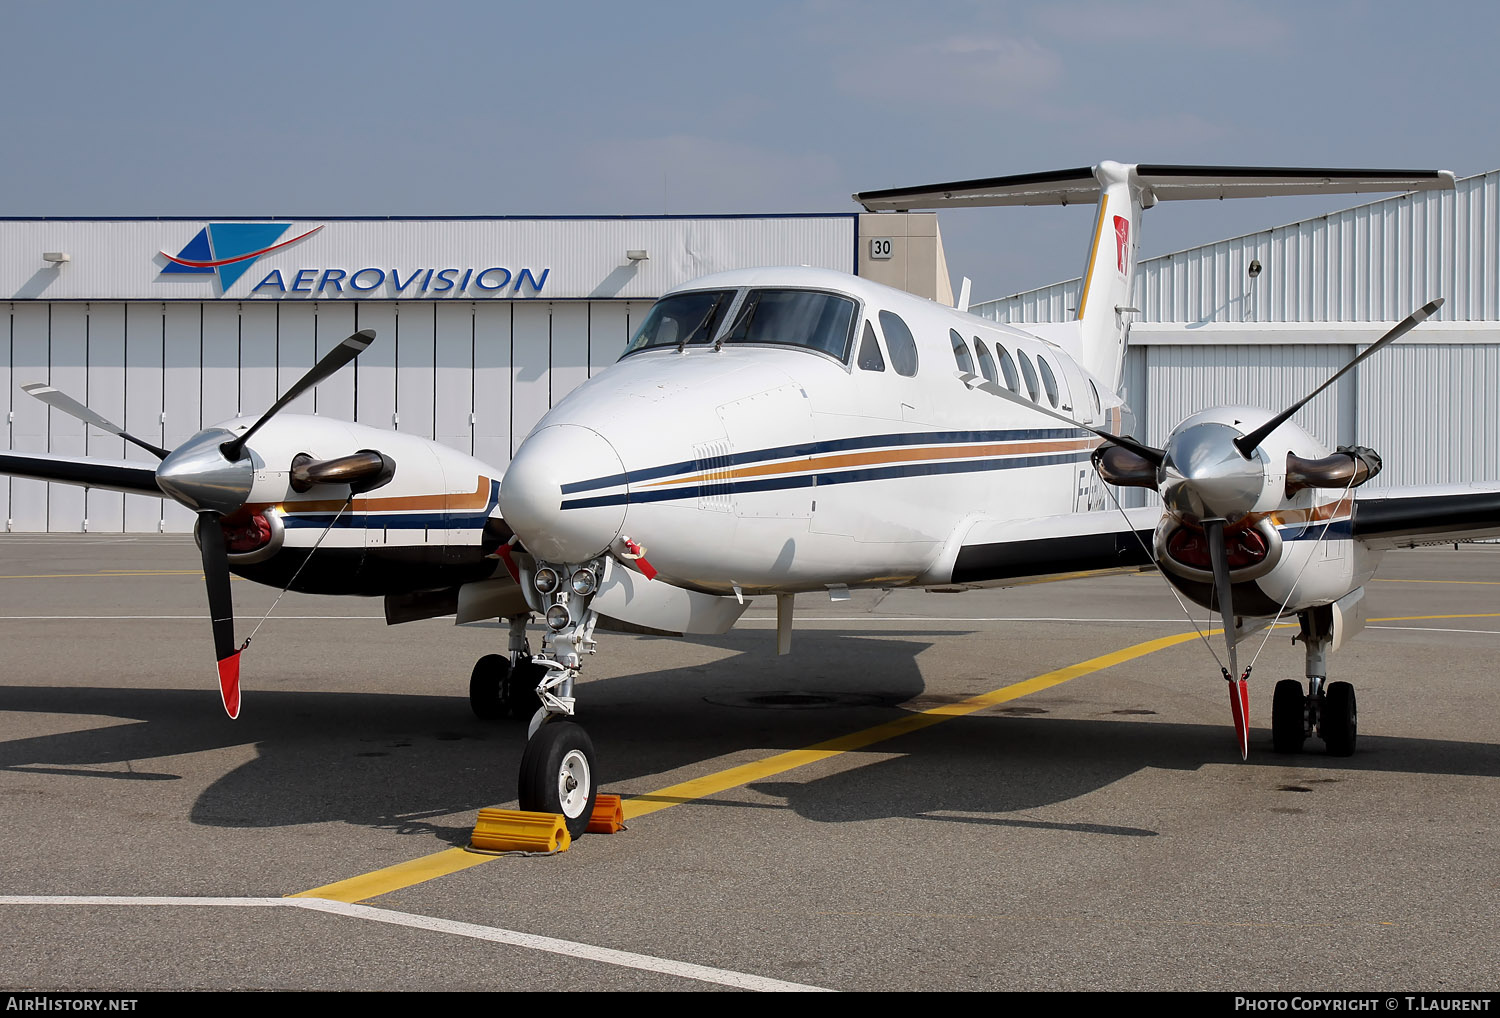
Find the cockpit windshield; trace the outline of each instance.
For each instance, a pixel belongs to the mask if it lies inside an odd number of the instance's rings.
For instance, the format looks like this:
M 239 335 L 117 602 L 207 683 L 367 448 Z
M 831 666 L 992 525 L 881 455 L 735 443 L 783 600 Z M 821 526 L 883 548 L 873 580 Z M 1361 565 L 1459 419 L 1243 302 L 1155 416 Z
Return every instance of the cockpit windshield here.
M 667 297 L 654 304 L 624 352 L 628 354 L 641 349 L 657 347 L 676 347 L 686 344 L 701 344 L 709 342 L 717 331 L 735 296 L 733 289 L 684 293 Z
M 691 345 L 722 344 L 797 346 L 822 352 L 843 361 L 848 360 L 858 309 L 854 300 L 844 296 L 808 290 L 780 289 L 754 289 L 747 291 L 699 291 L 669 296 L 655 303 L 624 352 L 626 356 L 642 349 Z M 725 319 L 732 308 L 736 310 L 733 323 L 725 327 Z
M 857 306 L 851 299 L 831 294 L 802 290 L 765 290 L 749 291 L 733 326 L 724 337 L 725 344 L 767 344 L 800 346 L 820 351 L 843 361 L 848 359 Z

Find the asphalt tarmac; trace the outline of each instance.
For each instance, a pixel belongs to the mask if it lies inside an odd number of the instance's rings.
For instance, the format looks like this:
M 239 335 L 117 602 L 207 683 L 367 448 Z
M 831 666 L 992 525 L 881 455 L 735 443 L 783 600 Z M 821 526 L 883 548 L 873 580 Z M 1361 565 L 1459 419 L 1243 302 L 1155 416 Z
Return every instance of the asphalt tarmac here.
M 480 654 L 505 651 L 505 630 L 433 620 L 386 628 L 378 601 L 286 595 L 244 655 L 244 713 L 230 722 L 219 705 L 197 553 L 189 539 L 0 535 L 0 920 L 3 989 L 138 991 L 177 989 L 428 990 L 953 990 L 1492 991 L 1499 988 L 1500 696 L 1500 548 L 1472 546 L 1391 553 L 1370 590 L 1371 627 L 1331 659 L 1331 679 L 1354 681 L 1360 703 L 1359 751 L 1351 758 L 1271 753 L 1271 686 L 1304 670 L 1288 631 L 1273 631 L 1253 667 L 1251 759 L 1238 760 L 1224 680 L 1188 622 L 1158 576 L 1126 573 L 970 593 L 860 592 L 849 602 L 800 597 L 792 656 L 776 657 L 773 608 L 758 604 L 730 635 L 687 641 L 604 634 L 579 686 L 580 716 L 597 746 L 604 790 L 632 797 L 628 831 L 583 837 L 561 855 L 491 857 L 462 854 L 480 807 L 513 805 L 524 725 L 475 720 L 467 706 L 467 675 Z M 242 581 L 233 585 L 242 635 L 268 610 L 277 592 Z

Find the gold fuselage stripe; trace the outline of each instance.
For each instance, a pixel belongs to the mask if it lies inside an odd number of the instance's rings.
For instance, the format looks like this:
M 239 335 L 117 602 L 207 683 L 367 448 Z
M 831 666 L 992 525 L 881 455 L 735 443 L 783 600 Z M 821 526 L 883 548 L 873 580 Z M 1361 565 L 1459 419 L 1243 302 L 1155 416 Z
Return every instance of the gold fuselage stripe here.
M 1070 439 L 1047 441 L 997 443 L 980 445 L 890 449 L 856 453 L 832 454 L 718 471 L 712 471 L 654 482 L 644 487 L 653 488 L 675 485 L 709 482 L 725 482 L 738 479 L 791 474 L 812 470 L 833 469 L 891 463 L 995 457 L 1012 455 L 1047 454 L 1088 450 L 1099 444 L 1097 439 Z

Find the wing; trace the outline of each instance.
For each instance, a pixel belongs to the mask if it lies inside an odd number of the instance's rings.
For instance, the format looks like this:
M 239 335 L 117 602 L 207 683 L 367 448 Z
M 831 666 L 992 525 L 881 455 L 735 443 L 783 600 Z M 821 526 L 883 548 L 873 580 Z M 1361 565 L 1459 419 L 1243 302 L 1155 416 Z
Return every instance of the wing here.
M 1401 487 L 1360 491 L 1357 495 L 1352 522 L 1352 536 L 1375 548 L 1394 548 L 1500 536 L 1500 482 L 1461 485 Z
M 1126 510 L 1079 513 L 1015 521 L 983 520 L 973 524 L 963 537 L 952 563 L 951 583 L 994 586 L 1021 579 L 1067 573 L 1150 564 L 1153 532 L 1162 512 L 1157 507 Z
M 156 483 L 154 467 L 128 461 L 27 454 L 0 451 L 0 474 L 31 479 L 64 483 L 158 497 L 166 497 Z

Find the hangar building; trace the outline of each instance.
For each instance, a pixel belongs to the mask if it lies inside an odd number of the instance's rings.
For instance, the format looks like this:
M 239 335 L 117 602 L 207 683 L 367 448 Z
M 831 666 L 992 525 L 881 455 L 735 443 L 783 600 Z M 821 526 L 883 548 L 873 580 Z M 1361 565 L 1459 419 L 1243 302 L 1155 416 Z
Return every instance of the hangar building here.
M 935 215 L 844 214 L 779 216 L 518 218 L 0 219 L 0 290 L 7 302 L 0 320 L 0 449 L 153 462 L 149 454 L 47 407 L 18 389 L 29 382 L 49 383 L 146 441 L 171 449 L 205 426 L 242 414 L 258 414 L 337 342 L 358 329 L 374 328 L 378 340 L 359 360 L 292 405 L 292 412 L 325 414 L 436 438 L 500 468 L 546 409 L 621 353 L 635 323 L 657 296 L 698 276 L 735 267 L 784 264 L 837 268 L 953 303 Z M 193 514 L 171 501 L 0 476 L 0 518 L 9 532 L 187 532 Z
M 1139 264 L 1126 376 L 1127 394 L 1146 441 L 1159 445 L 1179 420 L 1208 406 L 1242 404 L 1281 409 L 1315 388 L 1402 318 L 1437 296 L 1447 299 L 1438 314 L 1365 363 L 1297 414 L 1294 420 L 1329 446 L 1357 442 L 1380 451 L 1386 467 L 1374 484 L 1439 484 L 1500 478 L 1500 176 L 1499 170 L 1458 180 L 1453 192 L 1425 192 L 1391 197 L 1320 217 L 1143 260 Z M 972 306 L 980 316 L 1016 324 L 1068 320 L 1077 306 L 1079 278 Z M 1129 489 L 1137 505 L 1155 493 Z M 1140 229 L 1150 236 L 1149 210 Z

